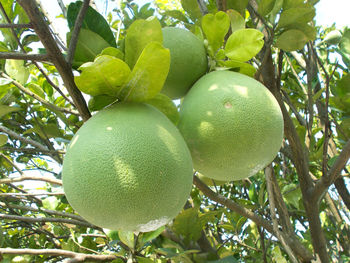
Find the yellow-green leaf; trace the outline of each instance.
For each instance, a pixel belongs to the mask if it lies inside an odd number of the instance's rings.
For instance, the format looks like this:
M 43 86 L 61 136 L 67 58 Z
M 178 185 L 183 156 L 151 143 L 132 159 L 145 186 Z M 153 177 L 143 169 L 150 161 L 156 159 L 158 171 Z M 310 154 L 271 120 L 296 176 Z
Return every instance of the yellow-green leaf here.
M 26 83 L 29 77 L 29 69 L 24 65 L 25 61 L 23 60 L 19 60 L 7 59 L 5 65 L 5 70 L 8 75 L 23 85 Z
M 309 22 L 314 18 L 315 14 L 315 8 L 311 6 L 306 6 L 308 7 L 296 8 L 291 8 L 282 12 L 278 23 L 278 28 L 284 28 L 293 26 L 295 24 L 305 24 Z
M 255 29 L 241 29 L 232 33 L 232 34 L 228 39 L 225 48 L 225 52 L 226 56 L 232 60 L 236 60 L 239 61 L 244 62 L 249 60 L 259 53 L 264 44 L 264 39 L 263 41 L 264 36 L 261 32 Z
M 1 118 L 5 115 L 12 112 L 22 110 L 18 107 L 16 107 L 4 105 L 0 105 L 0 118 Z
M 4 134 L 0 134 L 0 146 L 2 146 L 6 144 L 8 140 L 8 136 Z
M 230 19 L 231 27 L 231 29 L 232 33 L 240 29 L 244 29 L 245 27 L 245 20 L 240 13 L 235 10 L 231 9 L 229 10 L 227 10 L 226 14 L 227 13 Z
M 167 96 L 159 92 L 156 96 L 151 99 L 145 101 L 145 103 L 149 104 L 155 107 L 168 117 L 176 126 L 179 120 L 179 113 L 177 108 L 173 101 Z
M 144 49 L 149 43 L 154 42 L 163 43 L 163 37 L 161 29 L 161 25 L 157 18 L 152 17 L 146 20 L 141 19 L 137 20 L 128 28 L 127 33 L 125 39 L 125 61 L 129 66 L 131 70 L 133 68 L 140 55 Z
M 94 62 L 85 63 L 79 68 L 81 71 L 81 75 L 75 77 L 75 82 L 78 88 L 83 92 L 90 95 L 95 96 L 104 94 L 109 96 L 116 97 L 120 91 L 121 87 L 126 83 L 131 71 L 127 64 L 123 61 L 117 58 L 107 55 L 102 55 L 97 57 Z
M 162 89 L 168 73 L 170 65 L 170 54 L 169 50 L 163 47 L 160 43 L 156 42 L 150 42 L 145 48 L 142 52 L 126 82 L 118 96 L 121 100 L 126 101 L 130 101 L 139 102 L 147 100 L 152 98 L 158 94 Z
M 220 11 L 215 14 L 209 14 L 205 15 L 202 19 L 202 27 L 203 31 L 205 34 L 210 46 L 211 46 L 214 53 L 221 47 L 224 41 L 225 36 L 227 33 L 229 29 L 230 25 L 230 19 L 228 15 L 224 12 Z

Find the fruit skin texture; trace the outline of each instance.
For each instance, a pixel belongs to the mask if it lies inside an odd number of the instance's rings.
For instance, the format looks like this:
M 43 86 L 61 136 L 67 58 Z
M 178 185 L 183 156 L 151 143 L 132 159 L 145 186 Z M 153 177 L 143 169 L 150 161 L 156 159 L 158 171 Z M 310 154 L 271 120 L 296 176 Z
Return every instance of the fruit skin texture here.
M 118 103 L 106 108 L 90 118 L 78 131 L 69 145 L 64 160 L 62 173 L 64 190 L 67 198 L 72 207 L 86 220 L 100 227 L 116 230 L 143 232 L 151 231 L 166 224 L 178 214 L 189 196 L 192 184 L 192 174 L 193 170 L 191 156 L 186 144 L 178 130 L 166 116 L 152 106 L 146 104 L 128 103 Z
M 206 51 L 203 42 L 192 33 L 186 29 L 171 27 L 166 27 L 162 29 L 163 35 L 163 46 L 170 50 L 171 59 L 169 72 L 162 91 L 166 95 L 173 99 L 175 99 L 183 97 L 194 83 L 202 76 L 206 73 L 208 66 Z
M 214 71 L 204 76 L 196 82 L 185 97 L 180 109 L 180 119 L 178 127 L 191 151 L 194 168 L 208 178 L 225 181 L 239 180 L 253 175 L 270 163 L 278 153 L 283 139 L 283 117 L 277 101 L 267 88 L 257 81 L 247 76 L 232 71 Z

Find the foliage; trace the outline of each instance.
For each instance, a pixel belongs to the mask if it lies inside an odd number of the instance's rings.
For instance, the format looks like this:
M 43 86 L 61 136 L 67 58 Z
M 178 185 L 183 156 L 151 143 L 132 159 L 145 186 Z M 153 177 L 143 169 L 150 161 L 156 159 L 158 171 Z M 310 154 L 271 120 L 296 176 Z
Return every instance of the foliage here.
M 349 199 L 350 78 L 350 28 L 316 27 L 314 22 L 316 1 L 273 0 L 205 1 L 186 0 L 173 2 L 158 0 L 140 7 L 131 0 L 123 1 L 118 9 L 108 8 L 108 12 L 98 12 L 92 7 L 87 8 L 79 35 L 74 31 L 83 4 L 77 1 L 62 9 L 62 18 L 66 19 L 70 30 L 67 45 L 55 33 L 50 36 L 60 53 L 53 53 L 52 45 L 48 45 L 48 34 L 44 39 L 41 29 L 51 25 L 34 23 L 47 12 L 34 16 L 30 12 L 37 3 L 32 0 L 6 0 L 0 2 L 0 151 L 0 259 L 4 262 L 58 262 L 67 257 L 73 257 L 76 261 L 100 259 L 104 256 L 111 256 L 105 261 L 116 262 L 178 262 L 270 262 L 308 262 L 317 255 L 322 261 L 350 262 Z M 210 71 L 226 69 L 253 76 L 260 81 L 274 94 L 282 109 L 285 125 L 285 139 L 281 149 L 271 166 L 247 179 L 208 187 L 195 177 L 191 195 L 184 209 L 171 224 L 149 233 L 129 233 L 104 230 L 90 224 L 76 214 L 66 200 L 61 184 L 61 166 L 67 144 L 92 111 L 99 110 L 113 102 L 122 100 L 145 101 L 159 108 L 176 124 L 178 118 L 176 105 L 164 95 L 159 95 L 168 71 L 169 55 L 162 45 L 161 27 L 174 25 L 186 28 L 205 42 L 209 59 Z M 65 61 L 69 57 L 75 37 L 77 43 L 73 62 Z M 26 24 L 32 21 L 30 25 L 7 28 L 2 24 Z M 48 249 L 56 249 L 61 252 L 51 253 Z M 6 248 L 16 249 L 12 255 Z M 32 250 L 23 252 L 24 247 Z M 108 1 L 111 7 L 115 1 Z

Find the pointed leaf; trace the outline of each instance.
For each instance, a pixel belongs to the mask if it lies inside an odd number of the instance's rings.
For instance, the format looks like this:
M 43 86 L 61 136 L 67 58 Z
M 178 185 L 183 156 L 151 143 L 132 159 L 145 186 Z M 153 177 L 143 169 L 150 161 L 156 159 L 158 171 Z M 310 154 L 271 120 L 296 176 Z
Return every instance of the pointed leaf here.
M 105 55 L 97 57 L 95 61 L 84 64 L 79 68 L 82 71 L 80 76 L 75 77 L 75 82 L 78 88 L 83 92 L 90 95 L 95 96 L 104 94 L 105 95 L 109 95 L 113 97 L 117 97 L 117 95 L 120 91 L 121 87 L 125 84 L 130 74 L 130 70 L 127 64 L 123 61 L 117 58 L 111 56 Z
M 169 50 L 163 47 L 159 42 L 153 42 L 148 44 L 142 52 L 133 69 L 127 81 L 118 97 L 119 98 L 124 101 L 130 101 L 139 102 L 147 100 L 152 98 L 158 94 L 163 87 L 166 78 L 169 71 L 170 63 L 170 54 Z
M 129 66 L 131 70 L 133 68 L 140 55 L 144 49 L 149 43 L 154 42 L 163 43 L 163 37 L 160 23 L 157 18 L 151 17 L 150 19 L 144 20 L 143 19 L 137 20 L 128 28 L 127 33 L 125 39 L 125 61 Z
M 176 126 L 179 120 L 179 113 L 177 108 L 173 101 L 167 96 L 159 92 L 156 96 L 151 99 L 145 101 L 145 103 L 149 104 L 155 107 L 168 117 Z
M 76 67 L 78 67 L 84 63 L 89 62 L 94 60 L 97 55 L 101 53 L 104 49 L 110 46 L 106 41 L 97 34 L 89 30 L 85 29 L 81 29 L 79 35 L 77 44 L 74 56 L 74 60 L 73 65 Z M 67 36 L 67 40 L 68 44 L 69 45 L 71 38 L 71 32 L 69 32 Z
M 249 60 L 259 53 L 264 44 L 264 39 L 263 41 L 264 36 L 261 32 L 255 29 L 241 29 L 241 30 L 234 31 L 227 41 L 225 49 L 226 56 L 233 60 L 244 62 Z
M 244 29 L 245 27 L 245 20 L 240 13 L 235 10 L 231 9 L 226 11 L 228 12 L 227 13 L 230 18 L 231 28 L 232 33 L 240 29 Z
M 129 231 L 118 231 L 118 235 L 120 240 L 126 245 L 130 248 L 132 248 L 133 249 L 135 245 L 134 243 L 135 241 L 135 237 L 133 232 Z
M 262 0 L 259 4 L 258 9 L 258 13 L 262 15 L 263 16 L 265 16 L 269 14 L 272 10 L 275 4 L 276 0 Z
M 124 55 L 122 51 L 120 49 L 112 47 L 108 47 L 104 49 L 103 49 L 101 53 L 97 56 L 106 55 L 107 55 L 115 57 L 119 59 L 124 60 Z
M 23 60 L 17 60 L 7 59 L 5 63 L 5 70 L 8 75 L 23 85 L 26 83 L 29 77 L 29 69 L 24 65 L 25 61 Z
M 0 105 L 0 118 L 1 118 L 5 115 L 12 112 L 19 111 L 22 109 L 18 107 L 9 106 L 5 105 Z
M 192 21 L 194 21 L 201 18 L 202 16 L 202 14 L 199 7 L 197 0 L 181 0 L 181 4 L 183 9 L 188 13 Z
M 342 53 L 346 53 L 345 54 L 350 56 L 350 29 L 345 29 L 342 38 L 340 42 L 340 49 Z
M 205 34 L 208 41 L 211 46 L 214 53 L 222 46 L 225 36 L 227 33 L 229 29 L 230 25 L 230 19 L 228 15 L 224 12 L 220 11 L 215 14 L 216 15 L 210 14 L 205 15 L 202 19 L 202 27 L 203 31 Z
M 248 76 L 253 77 L 256 72 L 256 70 L 251 64 L 234 60 L 228 60 L 224 61 L 220 61 L 220 65 L 225 67 L 234 69 L 238 69 L 238 72 L 244 74 Z
M 292 29 L 285 32 L 281 35 L 279 37 L 276 42 L 276 46 L 281 49 L 285 51 L 292 51 L 302 49 L 307 42 L 308 42 L 308 38 L 302 31 L 294 29 Z
M 110 27 L 108 23 L 103 16 L 90 6 L 89 6 L 84 18 L 82 28 L 84 29 L 88 29 L 93 32 L 97 34 L 112 46 L 115 47 L 116 45 L 115 39 Z M 72 3 L 68 6 L 67 13 L 67 20 L 70 31 L 73 29 L 76 19 L 79 13 L 80 9 L 82 5 L 82 1 L 77 1 Z
M 291 8 L 282 12 L 278 23 L 278 28 L 284 28 L 290 26 L 294 24 L 305 24 L 311 21 L 315 16 L 315 8 L 311 6 L 307 6 L 309 7 L 295 8 Z
M 0 134 L 0 146 L 2 146 L 6 144 L 8 140 L 8 136 L 4 134 Z
M 138 239 L 142 247 L 145 243 L 146 243 L 156 238 L 165 230 L 165 226 L 163 226 L 155 230 L 150 232 L 142 233 L 139 237 L 139 239 Z

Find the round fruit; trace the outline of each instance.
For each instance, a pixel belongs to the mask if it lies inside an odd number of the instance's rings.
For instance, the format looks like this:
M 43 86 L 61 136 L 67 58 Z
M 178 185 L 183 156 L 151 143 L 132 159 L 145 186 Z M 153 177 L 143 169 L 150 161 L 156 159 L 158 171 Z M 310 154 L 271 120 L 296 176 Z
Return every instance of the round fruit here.
M 175 99 L 183 97 L 193 84 L 202 76 L 207 72 L 208 63 L 205 48 L 203 42 L 192 33 L 186 29 L 171 27 L 166 27 L 162 29 L 163 33 L 163 46 L 169 49 L 171 59 L 169 72 L 163 88 L 162 92 L 171 98 Z
M 167 223 L 177 215 L 185 203 L 191 191 L 193 170 L 191 156 L 186 144 L 180 133 L 167 117 L 150 105 L 133 103 L 118 103 L 106 108 L 90 118 L 78 131 L 69 145 L 64 160 L 62 173 L 64 190 L 68 201 L 79 214 L 88 221 L 100 227 L 117 230 L 141 232 L 152 231 Z
M 196 82 L 185 97 L 180 109 L 179 129 L 191 151 L 194 167 L 199 172 L 212 179 L 227 181 L 238 180 L 252 176 L 271 162 L 279 151 L 283 138 L 283 117 L 277 101 L 267 88 L 257 81 L 247 76 L 232 71 L 215 71 L 204 76 Z

